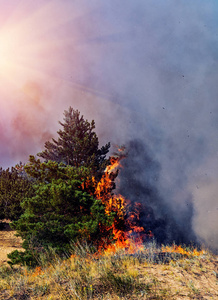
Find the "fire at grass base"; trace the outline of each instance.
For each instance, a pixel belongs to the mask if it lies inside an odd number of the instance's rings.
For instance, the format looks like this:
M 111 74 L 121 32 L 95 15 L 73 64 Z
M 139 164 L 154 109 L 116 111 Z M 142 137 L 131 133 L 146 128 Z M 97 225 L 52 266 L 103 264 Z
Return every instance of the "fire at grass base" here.
M 3 265 L 0 269 L 0 295 L 1 299 L 51 299 L 55 300 L 60 299 L 123 299 L 215 299 L 218 297 L 217 288 L 217 257 L 211 254 L 207 251 L 198 252 L 194 249 L 176 246 L 160 248 L 153 242 L 148 242 L 143 248 L 139 249 L 133 254 L 128 254 L 128 250 L 117 248 L 113 252 L 105 250 L 100 253 L 95 251 L 87 245 L 75 244 L 72 245 L 72 256 L 61 260 L 52 250 L 41 256 L 40 265 L 34 269 L 25 267 L 11 268 Z
M 106 168 L 100 180 L 98 181 L 93 177 L 88 176 L 84 173 L 80 183 L 81 189 L 85 191 L 104 205 L 102 210 L 104 217 L 109 216 L 111 217 L 110 222 L 105 223 L 100 221 L 97 225 L 99 226 L 100 237 L 97 241 L 93 240 L 87 229 L 83 228 L 86 234 L 85 239 L 97 249 L 96 257 L 102 254 L 114 253 L 118 250 L 122 250 L 129 255 L 134 255 L 139 252 L 143 252 L 146 258 L 148 253 L 144 251 L 144 244 L 150 242 L 154 239 L 160 246 L 160 243 L 149 227 L 145 226 L 147 224 L 142 217 L 146 208 L 139 202 L 134 202 L 119 194 L 116 194 L 115 180 L 121 167 L 121 163 L 126 156 L 125 149 L 118 149 L 118 153 L 110 158 L 110 163 Z M 173 255 L 187 255 L 187 256 L 200 253 L 197 248 L 192 250 L 192 252 L 185 250 L 179 246 L 170 248 L 165 248 L 160 252 L 155 251 L 154 254 L 155 259 L 161 259 L 166 262 Z M 8 258 L 12 260 L 11 264 L 16 264 L 20 261 L 23 265 L 27 252 L 18 253 L 18 251 L 10 254 Z M 36 257 L 42 249 L 46 251 L 47 247 L 45 243 L 45 248 L 29 243 L 31 248 L 29 249 L 34 249 L 33 258 L 35 262 L 37 266 L 37 261 Z M 33 266 L 32 260 L 29 265 Z M 71 240 L 69 240 L 69 245 L 70 247 Z M 64 231 L 62 227 L 60 231 Z
M 183 299 L 201 297 L 208 299 L 218 297 L 216 288 L 218 271 L 215 267 L 217 263 L 217 259 L 206 251 L 179 245 L 166 246 L 158 247 L 151 232 L 146 232 L 146 228 L 139 226 L 141 204 L 137 203 L 133 204 L 120 195 L 111 195 L 111 191 L 114 187 L 114 180 L 118 173 L 117 168 L 120 164 L 121 156 L 111 158 L 111 164 L 107 168 L 100 182 L 96 183 L 95 196 L 104 203 L 106 213 L 114 212 L 115 217 L 111 228 L 104 228 L 104 230 L 113 230 L 113 240 L 104 240 L 97 248 L 79 244 L 72 244 L 72 255 L 64 259 L 59 257 L 51 250 L 40 257 L 39 265 L 34 269 L 25 267 L 11 268 L 5 266 L 0 269 L 0 298 L 5 299 L 74 299 Z

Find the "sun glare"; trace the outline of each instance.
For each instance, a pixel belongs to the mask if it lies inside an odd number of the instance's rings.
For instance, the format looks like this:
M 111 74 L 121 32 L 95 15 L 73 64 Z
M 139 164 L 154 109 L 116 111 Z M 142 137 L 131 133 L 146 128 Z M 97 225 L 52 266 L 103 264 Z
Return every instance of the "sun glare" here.
M 0 32 L 0 77 L 1 87 L 9 89 L 7 87 L 19 89 L 24 83 L 28 78 L 29 74 L 25 70 L 25 65 L 24 60 L 22 63 L 22 56 L 26 55 L 24 50 L 22 54 L 23 46 L 23 38 L 21 32 L 14 30 L 10 30 L 14 28 L 10 28 L 8 27 Z
M 82 13 L 79 5 L 68 2 L 64 3 L 60 1 L 37 2 L 21 1 L 19 5 L 13 7 L 13 11 L 10 10 L 7 14 L 7 18 L 1 22 L 1 16 L 4 16 L 4 8 L 2 4 L 0 14 L 0 94 L 11 95 L 11 89 L 15 90 L 19 93 L 23 93 L 23 87 L 29 82 L 35 82 L 44 86 L 56 86 L 60 82 L 64 85 L 70 85 L 73 89 L 108 98 L 108 95 L 99 91 L 83 85 L 77 75 L 79 69 L 80 71 L 85 62 L 80 60 L 83 54 L 84 39 L 87 38 L 80 23 L 85 22 L 86 18 L 90 13 L 90 7 L 84 7 Z M 5 97 L 1 97 L 1 102 L 3 102 Z
M 64 6 L 50 1 L 43 5 L 33 6 L 28 8 L 19 6 L 14 11 L 8 18 L 4 24 L 0 24 L 0 85 L 1 89 L 15 88 L 20 90 L 29 81 L 44 82 L 48 81 L 52 76 L 57 78 L 61 64 L 63 48 L 74 43 L 73 38 L 68 40 L 66 44 L 64 33 L 63 35 L 58 34 L 59 28 L 63 28 L 67 23 L 74 18 Z M 76 32 L 76 28 L 72 28 L 72 33 Z M 0 16 L 4 12 L 0 10 Z M 63 10 L 65 10 L 65 15 Z
M 7 77 L 7 74 L 10 70 L 12 66 L 12 65 L 16 63 L 16 46 L 17 46 L 10 38 L 10 36 L 5 33 L 0 35 L 0 73 L 2 77 L 5 74 Z

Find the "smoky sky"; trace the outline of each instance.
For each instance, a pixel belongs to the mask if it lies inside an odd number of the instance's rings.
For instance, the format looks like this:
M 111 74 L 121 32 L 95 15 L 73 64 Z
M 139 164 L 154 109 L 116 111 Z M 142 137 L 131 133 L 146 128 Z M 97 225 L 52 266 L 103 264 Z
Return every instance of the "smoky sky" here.
M 96 120 L 96 129 L 101 143 L 125 144 L 134 149 L 133 142 L 141 144 L 142 153 L 137 152 L 138 159 L 146 171 L 145 152 L 149 155 L 158 167 L 156 171 L 158 179 L 151 184 L 162 208 L 166 207 L 163 215 L 172 215 L 180 231 L 184 230 L 190 238 L 196 233 L 198 240 L 216 250 L 218 246 L 217 200 L 218 158 L 218 37 L 217 28 L 218 6 L 216 1 L 179 1 L 167 0 L 147 1 L 141 0 L 95 1 L 30 1 L 16 1 L 0 2 L 1 10 L 5 12 L 1 21 L 1 27 L 35 15 L 35 20 L 28 28 L 28 36 L 25 40 L 29 46 L 33 41 L 49 44 L 39 53 L 33 50 L 39 62 L 29 62 L 28 68 L 40 72 L 23 79 L 19 92 L 12 95 L 8 92 L 1 93 L 1 99 L 4 99 L 0 113 L 0 162 L 3 167 L 11 166 L 21 160 L 27 160 L 29 154 L 35 154 L 41 150 L 45 141 L 55 135 L 64 110 L 70 106 L 81 111 L 85 118 Z M 142 187 L 148 180 L 149 174 L 134 169 L 135 174 Z M 155 205 L 151 204 L 157 219 L 161 218 Z M 46 10 L 41 9 L 47 5 Z

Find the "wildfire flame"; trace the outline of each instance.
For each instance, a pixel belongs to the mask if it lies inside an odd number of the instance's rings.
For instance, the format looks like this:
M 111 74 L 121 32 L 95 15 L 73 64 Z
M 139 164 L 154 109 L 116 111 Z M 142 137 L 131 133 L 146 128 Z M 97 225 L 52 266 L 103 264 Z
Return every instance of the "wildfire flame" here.
M 141 208 L 141 203 L 136 203 L 133 208 L 133 211 L 129 212 L 130 201 L 126 199 L 121 195 L 115 195 L 111 194 L 112 190 L 116 187 L 114 181 L 118 174 L 118 169 L 121 165 L 120 162 L 124 155 L 120 155 L 117 157 L 110 157 L 110 165 L 106 169 L 100 181 L 96 184 L 95 196 L 103 202 L 105 206 L 105 210 L 106 214 L 116 213 L 114 219 L 112 226 L 108 230 L 112 230 L 114 238 L 112 242 L 108 241 L 102 243 L 99 248 L 100 253 L 104 249 L 104 253 L 113 253 L 119 249 L 125 249 L 129 253 L 134 253 L 143 249 L 143 237 L 145 234 L 145 229 L 137 225 L 139 219 L 139 215 Z
M 177 253 L 188 256 L 199 256 L 205 253 L 203 252 L 205 251 L 199 251 L 195 248 L 196 249 L 190 250 L 184 249 L 181 245 L 177 246 L 178 245 L 175 245 L 171 246 L 162 246 L 162 252 L 167 253 Z
M 144 227 L 139 226 L 140 217 L 140 213 L 142 210 L 142 205 L 139 203 L 132 204 L 129 199 L 124 198 L 121 194 L 116 195 L 111 192 L 115 189 L 115 180 L 118 174 L 119 169 L 121 166 L 120 162 L 125 156 L 121 154 L 121 155 L 110 157 L 110 165 L 107 166 L 101 179 L 98 183 L 94 177 L 83 182 L 82 186 L 88 190 L 91 180 L 95 187 L 94 196 L 98 199 L 100 199 L 105 206 L 105 213 L 109 215 L 113 212 L 115 216 L 111 227 L 101 229 L 107 232 L 112 231 L 113 235 L 113 239 L 111 240 L 106 236 L 105 240 L 101 242 L 98 248 L 98 253 L 95 255 L 108 254 L 112 254 L 119 250 L 125 250 L 125 253 L 129 254 L 133 254 L 140 251 L 141 252 L 145 250 L 144 248 L 143 241 L 153 237 L 152 232 L 146 232 Z M 162 246 L 161 251 L 164 253 L 178 253 L 187 256 L 201 256 L 204 252 L 196 249 L 190 250 L 184 248 L 180 245 L 174 245 L 172 246 Z M 103 226 L 100 223 L 99 226 Z

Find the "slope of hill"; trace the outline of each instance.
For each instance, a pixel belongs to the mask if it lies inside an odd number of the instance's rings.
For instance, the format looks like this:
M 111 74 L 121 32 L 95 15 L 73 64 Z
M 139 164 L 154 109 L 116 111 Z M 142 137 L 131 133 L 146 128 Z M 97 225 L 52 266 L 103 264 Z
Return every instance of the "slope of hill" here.
M 145 246 L 142 252 L 131 255 L 125 253 L 122 249 L 110 254 L 98 255 L 92 254 L 89 248 L 80 246 L 76 246 L 73 253 L 70 258 L 63 260 L 51 253 L 41 259 L 40 266 L 34 269 L 30 269 L 23 267 L 11 268 L 3 263 L 0 268 L 0 299 L 57 299 L 150 299 L 218 299 L 218 257 L 206 251 L 198 255 L 187 255 L 175 253 L 165 254 L 153 244 Z M 6 253 L 9 249 L 15 249 L 14 245 L 20 247 L 20 240 L 17 245 L 12 232 L 2 232 L 6 238 L 5 243 Z M 53 255 L 52 261 L 48 264 L 47 259 Z

